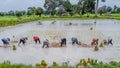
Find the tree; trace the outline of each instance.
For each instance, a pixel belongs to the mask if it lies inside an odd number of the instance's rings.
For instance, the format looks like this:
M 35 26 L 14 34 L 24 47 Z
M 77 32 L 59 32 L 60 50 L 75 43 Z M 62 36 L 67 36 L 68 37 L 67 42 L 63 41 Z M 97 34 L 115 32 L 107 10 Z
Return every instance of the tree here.
M 54 11 L 51 11 L 51 15 L 54 16 L 56 14 L 56 10 L 52 10 Z
M 112 7 L 108 6 L 110 7 L 107 7 L 107 12 L 111 12 L 112 11 Z
M 5 12 L 0 12 L 0 16 L 4 16 L 8 14 Z
M 42 16 L 40 15 L 44 12 L 42 8 L 41 7 L 37 7 L 35 10 L 35 15 L 37 15 Z
M 116 11 L 118 7 L 115 5 L 114 4 L 113 10 Z
M 59 2 L 59 0 L 45 0 L 44 7 L 46 10 L 46 11 L 50 13 L 54 11 L 57 6 Z
M 112 13 L 117 13 L 117 11 L 118 7 L 115 5 L 114 4 Z
M 22 16 L 22 15 L 21 11 L 15 11 L 15 15 L 18 17 Z
M 77 5 L 78 5 L 79 10 L 78 8 L 78 13 L 81 17 L 84 12 L 83 9 L 84 1 L 83 0 L 79 0 Z
M 83 9 L 77 4 L 72 5 L 72 12 L 69 13 L 71 16 L 75 14 L 78 14 L 81 15 L 81 10 Z M 70 14 L 70 13 L 72 13 Z M 72 15 L 71 14 L 72 14 Z
M 117 13 L 120 13 L 120 8 L 117 8 Z
M 65 11 L 61 10 L 59 11 L 66 12 L 64 11 L 71 12 L 71 6 L 72 6 L 69 0 L 45 0 L 44 7 L 48 13 L 49 12 L 51 15 L 53 11 L 54 12 L 57 7 L 59 7 L 59 9 L 62 5 L 62 9 L 65 9 Z
M 35 13 L 36 8 L 34 7 L 28 7 L 28 9 L 27 14 L 30 15 L 34 15 Z
M 10 16 L 14 16 L 15 15 L 14 10 L 13 12 L 12 10 L 8 12 L 9 17 Z
M 56 9 L 58 17 L 59 16 L 63 15 L 61 14 L 65 12 L 66 12 L 64 6 L 63 5 L 59 5 Z
M 99 12 L 101 16 L 102 14 L 107 12 L 106 8 L 108 7 L 105 5 L 103 6 L 98 9 L 98 14 Z
M 71 7 L 72 9 L 72 5 L 69 0 L 65 0 L 67 1 L 64 1 L 63 5 L 65 9 L 67 12 L 71 12 L 72 11 Z
M 99 0 L 96 0 L 96 4 L 95 11 L 95 17 L 97 17 L 98 12 L 98 8 Z M 105 2 L 105 0 L 100 0 L 103 2 Z
M 32 15 L 32 13 L 29 9 L 27 12 L 27 15 Z
M 26 11 L 22 10 L 24 11 L 20 11 L 22 15 L 26 15 Z
M 73 16 L 75 14 L 72 12 L 73 11 L 69 12 L 70 16 Z
M 94 5 L 95 7 L 95 0 L 84 0 L 84 4 L 88 12 L 92 13 L 95 8 Z
M 89 13 L 93 13 L 93 12 L 95 8 L 94 5 L 95 7 L 95 0 L 79 0 L 78 3 L 80 15 L 85 14 L 83 13 L 87 13 L 87 16 L 89 16 Z
M 95 4 L 95 0 L 83 0 L 84 2 L 84 6 L 83 4 L 84 10 L 87 14 L 87 17 L 89 17 L 89 13 L 93 13 Z

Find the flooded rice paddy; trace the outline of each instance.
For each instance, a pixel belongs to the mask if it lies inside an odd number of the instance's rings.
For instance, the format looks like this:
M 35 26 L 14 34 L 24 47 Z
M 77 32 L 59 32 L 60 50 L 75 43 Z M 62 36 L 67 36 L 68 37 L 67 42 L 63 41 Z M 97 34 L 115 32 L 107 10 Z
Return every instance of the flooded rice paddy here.
M 53 61 L 55 61 L 60 64 L 63 62 L 70 61 L 70 65 L 73 65 L 79 62 L 79 60 L 85 58 L 85 59 L 90 58 L 98 59 L 98 61 L 108 62 L 113 60 L 114 61 L 120 61 L 120 53 L 119 55 L 120 47 L 120 20 L 104 19 L 106 20 L 96 20 L 96 25 L 95 22 L 94 24 L 95 20 L 65 20 L 47 21 L 40 21 L 43 24 L 41 25 L 37 22 L 39 21 L 33 22 L 27 23 L 14 26 L 4 27 L 5 28 L 0 28 L 0 39 L 4 38 L 5 37 L 9 37 L 12 39 L 10 40 L 19 40 L 19 38 L 24 37 L 28 37 L 27 43 L 25 46 L 21 44 L 21 45 L 19 48 L 18 45 L 17 47 L 18 43 L 10 43 L 10 46 L 16 45 L 17 48 L 16 52 L 15 50 L 14 52 L 11 47 L 6 48 L 0 47 L 0 62 L 3 62 L 7 60 L 11 61 L 13 63 L 19 63 L 30 64 L 35 65 L 36 63 L 40 63 L 40 61 L 44 59 L 49 64 L 47 65 L 51 65 Z M 81 40 L 81 42 L 89 45 L 90 44 L 92 39 L 95 38 L 99 38 L 99 42 L 100 42 L 104 39 L 106 39 L 110 36 L 113 40 L 113 46 L 109 45 L 110 46 L 105 46 L 102 48 L 97 52 L 95 52 L 93 48 L 87 48 L 81 47 L 77 45 L 71 45 L 71 37 L 77 37 L 80 42 Z M 50 43 L 55 42 L 59 43 L 60 42 L 60 38 L 66 37 L 67 39 L 67 47 L 53 48 L 55 47 L 49 48 L 42 48 L 42 43 L 40 44 L 35 44 L 32 37 L 36 35 L 39 36 L 42 42 L 46 39 L 48 39 Z M 0 41 L 0 46 L 3 46 L 2 41 Z M 89 30 L 92 26 L 93 30 Z M 13 34 L 16 37 L 13 39 Z M 51 23 L 54 22 L 53 24 Z

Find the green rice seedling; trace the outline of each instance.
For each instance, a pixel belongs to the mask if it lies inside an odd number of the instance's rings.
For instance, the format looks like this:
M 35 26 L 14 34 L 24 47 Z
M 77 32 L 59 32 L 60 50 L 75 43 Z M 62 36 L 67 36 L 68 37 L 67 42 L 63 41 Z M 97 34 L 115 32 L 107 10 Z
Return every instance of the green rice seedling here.
M 15 51 L 16 50 L 16 46 L 14 44 L 13 46 L 13 50 Z
M 70 27 L 72 24 L 72 22 L 69 22 Z
M 93 27 L 91 27 L 90 30 L 93 30 Z
M 98 45 L 95 45 L 94 50 L 94 51 L 98 51 L 99 50 Z
M 91 59 L 90 64 L 93 65 L 94 61 L 95 60 Z
M 54 61 L 52 65 L 53 66 L 58 66 L 58 64 Z
M 90 60 L 90 58 L 88 58 L 87 63 L 88 63 L 92 62 Z
M 103 43 L 101 42 L 99 46 L 99 47 L 103 47 Z
M 85 59 L 83 59 L 83 64 L 82 62 L 83 66 L 87 66 L 87 63 Z
M 45 60 L 42 60 L 41 63 L 42 66 L 47 67 L 47 64 Z
M 41 25 L 42 25 L 42 22 L 39 21 L 38 24 Z

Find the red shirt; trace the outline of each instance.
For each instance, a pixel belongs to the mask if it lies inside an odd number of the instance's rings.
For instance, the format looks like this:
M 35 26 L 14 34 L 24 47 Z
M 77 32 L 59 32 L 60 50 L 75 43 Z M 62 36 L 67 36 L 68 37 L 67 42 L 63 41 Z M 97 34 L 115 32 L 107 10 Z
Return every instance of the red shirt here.
M 98 42 L 99 39 L 98 38 L 94 38 L 93 41 L 94 42 Z
M 38 36 L 34 36 L 34 41 L 36 41 L 40 38 Z

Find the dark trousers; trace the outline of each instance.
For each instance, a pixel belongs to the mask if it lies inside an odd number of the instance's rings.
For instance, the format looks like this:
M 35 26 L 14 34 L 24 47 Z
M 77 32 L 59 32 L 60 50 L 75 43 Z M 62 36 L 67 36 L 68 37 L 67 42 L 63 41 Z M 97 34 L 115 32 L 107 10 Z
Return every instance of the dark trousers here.
M 36 45 L 38 41 L 40 44 L 40 39 L 36 40 L 35 41 Z
M 20 45 L 21 43 L 25 44 L 25 41 L 24 40 L 20 40 L 19 43 Z
M 72 45 L 76 44 L 74 43 L 78 44 L 78 41 L 72 41 Z
M 46 45 L 48 49 L 49 47 L 49 43 L 43 43 L 42 49 L 43 48 L 44 48 Z
M 66 41 L 62 41 L 64 42 L 61 42 L 61 48 L 64 44 L 66 47 Z
M 108 44 L 114 45 L 113 44 L 111 40 L 107 42 L 109 43 Z
M 2 40 L 2 41 L 4 45 L 9 45 L 9 42 L 4 40 Z

